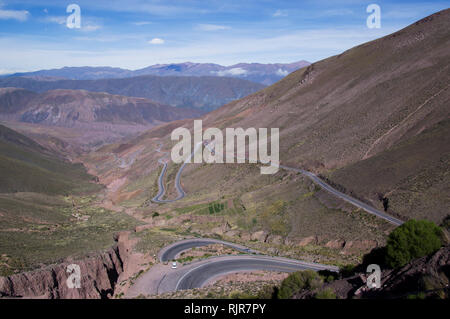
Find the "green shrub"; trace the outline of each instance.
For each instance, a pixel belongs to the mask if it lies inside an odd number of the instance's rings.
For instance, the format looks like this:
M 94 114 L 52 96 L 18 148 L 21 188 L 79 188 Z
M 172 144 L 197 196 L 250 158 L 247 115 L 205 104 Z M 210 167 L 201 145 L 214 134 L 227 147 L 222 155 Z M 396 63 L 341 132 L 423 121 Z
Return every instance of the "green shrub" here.
M 152 217 L 154 218 L 159 216 L 160 214 L 157 212 L 153 212 Z
M 340 274 L 332 271 L 326 270 L 319 270 L 318 273 L 326 283 L 329 283 L 337 279 L 338 279 L 339 275 Z
M 312 290 L 320 287 L 323 282 L 322 278 L 315 272 L 311 270 L 301 271 L 292 273 L 288 277 L 283 280 L 279 289 L 278 296 L 281 299 L 286 299 L 291 298 L 294 294 L 303 290 Z
M 424 292 L 420 292 L 417 294 L 411 294 L 407 296 L 407 299 L 424 299 L 426 298 L 426 294 Z
M 315 299 L 336 299 L 337 297 L 334 291 L 330 288 L 326 288 L 316 293 L 314 296 Z
M 256 299 L 276 299 L 278 295 L 278 287 L 269 285 L 265 285 L 265 286 L 260 289 L 262 290 L 259 290 L 256 296 Z
M 232 299 L 255 299 L 256 297 L 248 293 L 244 292 L 237 291 L 233 291 L 229 294 L 229 298 Z
M 403 266 L 415 258 L 419 258 L 432 253 L 439 249 L 442 245 L 442 230 L 432 222 L 424 220 L 410 220 L 398 227 L 389 235 L 386 248 L 386 264 L 388 267 L 395 268 Z

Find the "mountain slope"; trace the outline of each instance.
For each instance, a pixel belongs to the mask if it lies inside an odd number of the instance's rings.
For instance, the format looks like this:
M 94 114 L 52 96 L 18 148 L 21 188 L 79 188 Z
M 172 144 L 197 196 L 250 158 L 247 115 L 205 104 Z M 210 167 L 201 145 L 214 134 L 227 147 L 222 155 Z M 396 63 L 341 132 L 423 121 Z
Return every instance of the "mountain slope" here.
M 0 114 L 6 115 L 7 114 L 15 114 L 25 109 L 30 101 L 31 100 L 36 97 L 36 93 L 24 89 L 10 88 L 0 88 Z
M 113 235 L 117 232 L 135 227 L 139 223 L 131 217 L 119 212 L 114 212 L 98 207 L 95 194 L 104 189 L 86 170 L 82 164 L 74 164 L 61 159 L 51 151 L 45 149 L 26 136 L 0 125 L 0 277 L 23 271 L 38 268 L 45 264 L 59 263 L 61 259 L 70 256 L 74 259 L 109 248 L 114 244 Z M 28 289 L 33 289 L 29 282 L 26 285 Z
M 136 123 L 140 124 L 157 122 L 159 121 L 166 122 L 183 118 L 198 116 L 200 114 L 197 110 L 182 109 L 178 109 L 143 98 L 134 98 L 108 94 L 106 93 L 97 93 L 80 90 L 53 90 L 38 95 L 28 103 L 25 112 L 21 112 L 21 120 L 25 122 L 38 123 L 43 123 L 50 125 L 72 126 L 77 122 L 85 123 L 96 122 L 104 122 L 110 124 L 115 124 Z
M 230 66 L 226 66 L 210 63 L 193 63 L 189 62 L 173 64 L 159 64 L 140 69 L 133 71 L 119 68 L 105 67 L 65 67 L 60 69 L 42 70 L 34 72 L 19 73 L 8 75 L 11 77 L 23 77 L 55 79 L 62 78 L 77 80 L 91 80 L 111 78 L 122 78 L 146 75 L 171 76 L 226 76 L 239 78 L 267 85 L 272 84 L 281 79 L 288 74 L 310 64 L 306 61 L 299 61 L 294 63 L 284 64 L 280 63 L 272 64 L 248 63 L 242 63 Z
M 450 203 L 445 195 L 449 185 L 448 174 L 450 146 L 446 141 L 444 132 L 449 123 L 450 82 L 450 10 L 444 10 L 419 21 L 412 25 L 389 36 L 364 44 L 295 72 L 269 88 L 223 107 L 205 116 L 204 127 L 280 127 L 280 159 L 287 165 L 304 168 L 324 174 L 336 183 L 345 185 L 347 190 L 381 208 L 378 198 L 378 194 L 387 194 L 396 200 L 390 203 L 403 217 L 422 216 L 429 214 L 430 219 L 439 222 L 445 209 Z M 352 182 L 359 174 L 351 175 L 352 166 L 341 173 L 335 170 L 372 158 L 372 162 L 359 165 L 365 168 L 365 188 Z M 437 175 L 443 179 L 433 196 L 419 196 L 420 204 L 407 203 L 413 194 L 424 192 Z M 415 170 L 410 171 L 397 164 L 399 151 L 394 148 L 403 144 L 401 159 Z M 406 181 L 419 177 L 415 174 L 425 174 L 419 183 L 412 184 Z M 383 181 L 382 185 L 372 182 L 370 176 Z M 427 213 L 437 205 L 441 206 L 437 212 Z M 431 136 L 428 130 L 436 130 L 440 132 Z M 428 147 L 423 148 L 422 140 L 427 140 Z M 433 149 L 434 154 L 430 157 L 427 151 Z M 388 166 L 392 169 L 380 169 Z M 383 155 L 375 158 L 378 153 Z
M 31 137 L 47 148 L 55 150 L 66 156 L 72 153 L 80 153 L 81 149 L 113 142 L 125 137 L 139 133 L 159 124 L 179 119 L 197 117 L 202 113 L 194 109 L 182 109 L 173 107 L 142 98 L 137 98 L 77 90 L 54 90 L 39 94 L 22 89 L 6 88 L 0 90 L 0 118 L 4 125 Z
M 167 122 L 179 119 L 198 116 L 200 112 L 196 110 L 184 109 L 178 109 L 143 98 L 134 98 L 103 93 L 97 93 L 80 90 L 55 90 L 37 94 L 23 89 L 9 88 L 0 89 L 0 116 L 14 117 L 23 122 L 72 127 L 82 123 L 104 122 L 110 124 L 142 124 Z
M 27 137 L 12 130 L 4 126 L 0 125 L 0 171 L 2 177 L 0 183 L 0 193 L 31 192 L 50 194 L 64 194 L 74 191 L 91 190 L 98 189 L 97 185 L 91 183 L 93 177 L 88 175 L 82 165 L 78 165 L 71 164 L 60 159 L 55 155 Z

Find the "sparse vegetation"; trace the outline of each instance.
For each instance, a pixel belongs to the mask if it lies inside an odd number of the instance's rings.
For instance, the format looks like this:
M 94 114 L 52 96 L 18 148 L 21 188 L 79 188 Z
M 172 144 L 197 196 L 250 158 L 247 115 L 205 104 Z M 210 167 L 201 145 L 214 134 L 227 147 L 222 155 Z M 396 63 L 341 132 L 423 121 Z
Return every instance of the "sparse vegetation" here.
M 224 203 L 220 203 L 214 202 L 215 203 L 210 203 L 208 207 L 209 211 L 210 214 L 219 213 L 225 209 L 225 205 Z
M 280 235 L 287 235 L 290 229 L 288 221 L 286 217 L 286 206 L 287 206 L 285 202 L 281 200 L 278 200 L 266 208 L 263 212 L 260 217 L 261 222 L 264 228 L 268 231 L 273 234 Z
M 16 194 L 13 198 L 4 195 L 0 196 L 0 203 L 4 212 L 6 210 L 8 214 L 4 223 L 0 223 L 0 251 L 10 256 L 7 263 L 9 272 L 16 272 L 33 269 L 42 265 L 57 262 L 69 256 L 80 257 L 106 249 L 112 246 L 114 242 L 113 237 L 118 231 L 131 229 L 140 223 L 137 220 L 123 213 L 118 213 L 107 210 L 96 205 L 95 196 L 58 198 L 54 197 L 28 193 L 29 194 Z
M 330 288 L 326 288 L 322 290 L 321 290 L 314 295 L 314 298 L 317 299 L 336 299 L 337 297 L 334 291 Z
M 282 299 L 286 299 L 291 298 L 294 294 L 299 292 L 303 290 L 313 290 L 318 288 L 322 285 L 323 281 L 319 274 L 317 272 L 310 270 L 301 271 L 295 272 L 291 274 L 285 279 L 282 282 L 278 292 L 278 298 Z

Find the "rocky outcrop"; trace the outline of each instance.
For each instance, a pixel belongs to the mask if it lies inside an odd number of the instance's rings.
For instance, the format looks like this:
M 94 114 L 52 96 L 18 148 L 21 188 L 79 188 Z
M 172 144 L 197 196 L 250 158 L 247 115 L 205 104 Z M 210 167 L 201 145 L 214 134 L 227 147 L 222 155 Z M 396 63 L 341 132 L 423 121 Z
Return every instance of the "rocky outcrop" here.
M 120 252 L 119 244 L 107 251 L 98 255 L 79 260 L 67 260 L 63 263 L 49 266 L 34 271 L 17 274 L 6 277 L 0 277 L 0 296 L 10 298 L 30 298 L 53 299 L 104 299 L 112 296 L 117 279 L 123 270 L 123 262 Z M 67 281 L 71 273 L 66 271 L 71 263 L 80 266 L 80 288 L 69 288 Z
M 450 276 L 450 247 L 448 244 L 433 254 L 417 259 L 402 267 L 394 270 L 382 270 L 381 279 L 381 288 L 368 289 L 366 282 L 367 278 L 365 273 L 360 273 L 324 284 L 319 290 L 331 288 L 339 299 L 356 298 L 381 298 L 386 299 L 405 298 L 410 295 L 415 295 L 421 292 L 425 296 L 442 298 L 449 294 Z M 296 299 L 307 299 L 312 298 L 317 291 L 303 291 L 292 296 Z
M 377 290 L 364 291 L 360 292 L 363 297 L 378 297 L 389 298 L 402 297 L 411 294 L 415 294 L 421 291 L 429 294 L 449 292 L 450 280 L 450 244 L 438 250 L 435 254 L 417 259 L 399 269 L 384 271 L 382 275 L 381 285 L 381 289 Z
M 345 241 L 344 245 L 343 246 L 343 253 L 346 254 L 352 254 L 360 252 L 364 252 L 369 251 L 374 248 L 378 247 L 378 242 L 374 240 L 361 240 L 357 241 Z
M 267 232 L 263 231 L 258 231 L 251 234 L 251 240 L 259 241 L 261 242 L 265 242 L 267 240 L 268 234 Z

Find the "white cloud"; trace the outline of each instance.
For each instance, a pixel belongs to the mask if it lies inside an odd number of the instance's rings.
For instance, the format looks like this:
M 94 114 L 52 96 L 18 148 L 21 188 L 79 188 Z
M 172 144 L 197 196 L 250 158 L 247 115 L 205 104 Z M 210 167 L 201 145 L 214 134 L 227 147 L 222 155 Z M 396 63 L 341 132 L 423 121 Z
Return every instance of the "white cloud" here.
M 277 75 L 282 76 L 286 76 L 290 73 L 286 70 L 280 69 L 279 68 L 276 72 Z
M 21 69 L 0 69 L 0 75 L 14 74 L 15 73 L 27 72 L 27 70 Z
M 81 24 L 81 31 L 88 32 L 96 31 L 102 28 L 101 25 L 95 23 L 93 19 L 88 18 L 84 19 L 82 17 Z M 40 20 L 41 21 L 45 23 L 55 23 L 61 25 L 66 25 L 67 21 L 67 17 L 65 16 L 46 16 L 46 17 Z
M 147 21 L 140 21 L 136 22 L 133 22 L 133 24 L 137 26 L 141 26 L 151 24 L 151 22 Z
M 8 19 L 12 19 L 17 20 L 22 22 L 27 20 L 29 18 L 30 14 L 28 11 L 24 10 L 4 10 L 0 9 L 0 19 L 6 20 Z
M 198 24 L 196 28 L 197 30 L 206 31 L 216 31 L 232 29 L 230 27 L 221 25 L 207 24 Z
M 133 69 L 143 68 L 151 64 L 175 63 L 187 61 L 217 63 L 224 65 L 231 65 L 241 62 L 252 62 L 269 63 L 295 61 L 302 59 L 312 62 L 340 53 L 354 46 L 374 39 L 400 29 L 403 25 L 395 27 L 384 27 L 380 29 L 374 29 L 369 32 L 365 31 L 365 25 L 359 28 L 351 27 L 344 28 L 301 30 L 273 37 L 269 36 L 260 38 L 245 35 L 222 37 L 207 42 L 199 40 L 180 45 L 173 41 L 168 45 L 161 45 L 143 49 L 125 46 L 121 48 L 107 49 L 89 45 L 80 45 L 78 50 L 58 43 L 41 42 L 38 37 L 22 36 L 0 37 L 0 60 L 4 66 L 14 69 L 34 70 L 67 66 L 98 66 L 107 65 Z M 132 43 L 142 43 L 139 39 Z M 243 71 L 233 70 L 235 74 Z
M 53 23 L 54 23 L 62 25 L 66 24 L 66 22 L 67 18 L 63 16 L 48 16 L 44 19 L 43 20 L 44 22 Z
M 83 23 L 81 29 L 83 31 L 90 32 L 95 31 L 100 29 L 101 27 L 100 25 L 92 24 L 88 24 L 83 26 Z
M 286 10 L 282 10 L 278 9 L 278 11 L 277 9 L 273 15 L 273 17 L 284 17 L 288 16 L 288 14 Z
M 248 73 L 247 71 L 241 68 L 232 68 L 232 69 L 220 71 L 219 71 L 215 73 L 219 76 L 225 76 L 229 75 L 234 76 L 243 75 Z
M 166 42 L 163 39 L 159 38 L 153 38 L 152 40 L 148 41 L 149 44 L 158 45 L 163 44 Z

